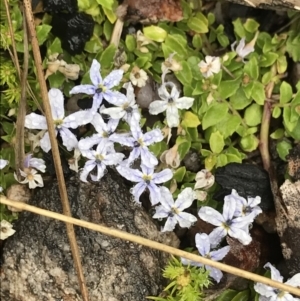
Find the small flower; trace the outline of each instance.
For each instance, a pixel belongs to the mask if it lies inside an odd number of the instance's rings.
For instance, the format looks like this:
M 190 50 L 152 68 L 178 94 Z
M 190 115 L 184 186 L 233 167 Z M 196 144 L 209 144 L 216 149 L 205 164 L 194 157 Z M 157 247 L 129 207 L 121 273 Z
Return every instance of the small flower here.
M 79 149 L 77 148 L 74 149 L 74 153 L 73 157 L 68 160 L 69 168 L 77 173 L 78 173 L 79 168 L 78 163 L 79 160 L 81 156 L 81 153 Z
M 203 189 L 205 190 L 210 188 L 214 184 L 215 180 L 215 178 L 211 172 L 205 169 L 203 169 L 197 173 L 195 179 L 196 183 L 195 184 L 194 189 Z
M 148 53 L 149 51 L 147 47 L 145 47 L 146 45 L 151 44 L 155 44 L 152 40 L 144 36 L 144 35 L 139 29 L 136 34 L 137 48 L 137 49 L 143 53 Z
M 177 127 L 179 124 L 179 118 L 178 109 L 189 109 L 193 104 L 195 98 L 187 97 L 183 97 L 179 98 L 179 92 L 177 89 L 175 84 L 171 82 L 167 82 L 162 84 L 158 91 L 159 97 L 160 95 L 161 100 L 156 100 L 150 103 L 149 108 L 149 113 L 155 115 L 156 115 L 166 110 L 166 115 L 167 123 L 169 127 Z
M 182 70 L 182 65 L 177 61 L 173 58 L 176 54 L 177 53 L 171 53 L 168 58 L 163 62 L 161 68 L 163 73 L 166 73 L 167 70 L 170 70 L 174 72 Z
M 195 190 L 196 199 L 200 201 L 205 201 L 207 197 L 207 192 L 205 191 L 199 190 Z
M 250 235 L 248 230 L 249 226 L 253 221 L 253 217 L 250 215 L 243 217 L 238 217 L 234 218 L 234 215 L 236 207 L 236 202 L 232 202 L 228 200 L 224 200 L 223 215 L 213 208 L 206 206 L 202 207 L 199 211 L 198 214 L 201 219 L 216 226 L 217 226 L 210 234 L 211 242 L 213 246 L 217 246 L 219 243 L 227 234 L 235 238 L 239 241 L 244 245 L 248 245 L 252 239 Z
M 108 142 L 110 141 L 110 137 L 114 132 L 118 125 L 119 121 L 120 120 L 114 119 L 109 119 L 107 123 L 106 124 L 102 117 L 99 113 L 95 113 L 91 122 L 97 132 L 97 133 L 93 134 L 92 136 L 81 139 L 78 143 L 78 147 L 83 156 L 86 156 L 86 152 L 90 150 L 94 145 L 98 145 L 103 139 L 107 141 Z M 114 147 L 111 143 L 109 144 L 112 150 L 114 150 Z
M 140 114 L 138 109 L 138 105 L 136 104 L 134 90 L 132 85 L 129 81 L 122 86 L 127 90 L 126 97 L 122 98 L 118 98 L 116 102 L 114 104 L 116 107 L 105 108 L 104 106 L 100 108 L 100 113 L 106 114 L 108 115 L 113 119 L 122 119 L 126 121 L 128 123 L 130 123 L 131 118 L 135 118 L 138 122 L 140 119 Z
M 134 86 L 142 87 L 146 85 L 146 80 L 147 82 L 148 77 L 147 73 L 143 70 L 135 66 L 132 70 L 130 74 L 130 80 Z
M 0 159 L 0 170 L 4 168 L 9 162 L 9 161 L 2 159 Z M 0 194 L 3 190 L 3 189 L 0 185 Z
M 196 246 L 201 256 L 217 261 L 221 260 L 226 256 L 230 249 L 230 247 L 226 246 L 220 249 L 213 251 L 211 251 L 211 245 L 210 236 L 204 233 L 197 233 L 195 237 Z M 223 274 L 219 269 L 212 267 L 208 265 L 204 265 L 204 266 L 209 272 L 211 277 L 212 277 L 218 284 L 223 276 Z M 201 267 L 203 264 L 196 262 L 191 261 L 184 258 L 181 258 L 181 262 L 184 264 L 188 264 Z
M 84 156 L 89 159 L 85 164 L 83 170 L 80 175 L 80 180 L 87 183 L 87 177 L 90 172 L 97 166 L 97 175 L 91 175 L 91 179 L 94 181 L 99 181 L 104 175 L 105 169 L 106 171 L 106 166 L 115 165 L 119 164 L 124 158 L 124 154 L 112 152 L 112 142 L 108 142 L 103 138 L 98 145 L 96 150 L 91 150 L 86 152 Z
M 254 289 L 259 295 L 260 293 L 259 301 L 300 301 L 300 299 L 294 297 L 289 293 L 272 287 L 261 283 L 257 283 L 254 285 Z M 279 271 L 273 266 L 269 263 L 265 264 L 264 268 L 270 268 L 271 272 L 271 276 L 272 280 L 273 280 L 283 283 L 283 277 L 281 276 Z M 288 280 L 285 284 L 290 285 L 296 287 L 300 285 L 300 273 L 298 273 Z
M 111 89 L 119 84 L 123 76 L 123 70 L 113 70 L 103 81 L 100 71 L 101 65 L 94 59 L 91 66 L 90 71 L 90 77 L 92 84 L 88 84 L 76 86 L 71 89 L 70 94 L 84 93 L 89 95 L 93 95 L 93 102 L 92 111 L 95 112 L 97 111 L 101 104 L 104 97 L 108 102 L 113 102 L 118 96 L 119 98 L 121 93 L 116 91 L 112 91 Z
M 24 168 L 28 168 L 27 169 L 31 167 L 44 173 L 46 171 L 46 167 L 45 162 L 43 159 L 35 158 L 31 157 L 34 155 L 30 154 L 29 154 L 25 157 L 24 162 Z
M 254 47 L 256 41 L 259 33 L 257 31 L 254 37 L 250 42 L 246 44 L 245 42 L 245 38 L 242 38 L 236 48 L 234 50 L 234 46 L 238 43 L 237 42 L 236 40 L 231 46 L 232 51 L 235 51 L 239 57 L 240 58 L 244 61 L 244 58 L 255 50 Z
M 169 231 L 173 231 L 177 223 L 179 223 L 180 227 L 184 228 L 188 228 L 198 220 L 194 215 L 188 213 L 182 212 L 185 209 L 190 207 L 192 203 L 195 198 L 192 188 L 185 188 L 178 196 L 176 201 L 174 202 L 172 195 L 168 188 L 164 187 L 160 187 L 160 194 L 161 196 L 159 202 L 162 204 L 155 208 L 156 212 L 152 218 L 168 218 L 162 231 L 162 232 Z
M 136 120 L 132 120 L 130 124 L 131 135 L 127 134 L 118 134 L 116 133 L 110 136 L 110 140 L 132 148 L 132 150 L 127 161 L 129 165 L 140 156 L 143 164 L 149 167 L 149 168 L 158 164 L 158 160 L 150 151 L 148 147 L 155 142 L 159 142 L 163 140 L 163 136 L 160 129 L 155 129 L 150 131 L 143 134 L 142 130 L 139 124 Z
M 175 168 L 179 167 L 180 163 L 180 157 L 178 151 L 178 146 L 176 143 L 172 148 L 163 152 L 160 157 L 160 161 L 165 164 L 173 168 Z
M 24 171 L 20 170 L 20 175 L 25 178 L 24 180 L 20 181 L 19 182 L 16 173 L 14 173 L 14 176 L 17 181 L 22 184 L 27 184 L 28 182 L 30 190 L 31 189 L 35 189 L 37 187 L 42 187 L 44 186 L 42 176 L 39 174 L 38 174 L 36 170 L 32 168 L 25 168 Z
M 200 69 L 200 71 L 205 78 L 207 78 L 211 76 L 215 73 L 216 74 L 220 72 L 221 68 L 221 64 L 220 59 L 219 57 L 207 56 L 206 55 L 205 60 L 200 61 L 200 62 L 198 65 Z
M 16 231 L 13 229 L 11 228 L 13 227 L 12 224 L 5 220 L 2 220 L 0 223 L 0 240 L 4 240 L 13 235 Z
M 232 191 L 230 195 L 225 196 L 225 200 L 227 199 L 232 202 L 236 202 L 236 209 L 234 215 L 235 217 L 246 216 L 252 214 L 253 218 L 254 218 L 262 212 L 262 209 L 257 205 L 261 203 L 261 199 L 258 195 L 254 198 L 248 197 L 247 200 L 239 195 L 236 190 L 232 189 Z
M 63 145 L 70 151 L 76 147 L 78 143 L 76 136 L 68 129 L 70 128 L 74 129 L 81 125 L 87 124 L 91 121 L 92 117 L 87 111 L 81 111 L 68 115 L 70 116 L 65 117 L 64 106 L 64 98 L 62 93 L 59 89 L 51 88 L 48 93 L 56 135 L 58 131 L 63 141 Z M 42 116 L 35 113 L 31 113 L 25 117 L 25 127 L 31 129 L 36 129 L 47 130 L 47 125 L 46 118 Z M 40 141 L 41 148 L 47 153 L 51 148 L 48 130 L 44 135 Z
M 142 172 L 136 169 L 132 169 L 126 166 L 119 165 L 117 168 L 118 172 L 125 178 L 133 182 L 139 183 L 135 185 L 131 191 L 134 196 L 136 202 L 139 203 L 140 196 L 145 189 L 148 188 L 150 192 L 150 200 L 153 206 L 160 202 L 160 192 L 159 187 L 155 184 L 160 184 L 169 181 L 173 176 L 173 172 L 169 169 L 165 169 L 158 173 L 154 173 L 154 167 L 150 168 L 142 164 L 141 165 Z

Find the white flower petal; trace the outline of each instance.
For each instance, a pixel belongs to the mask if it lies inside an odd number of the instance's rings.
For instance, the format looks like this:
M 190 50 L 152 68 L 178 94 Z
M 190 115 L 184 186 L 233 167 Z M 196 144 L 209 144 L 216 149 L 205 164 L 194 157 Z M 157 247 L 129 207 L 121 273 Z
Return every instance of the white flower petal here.
M 182 98 L 174 99 L 174 103 L 175 102 L 177 108 L 180 109 L 188 109 L 193 105 L 194 99 L 195 98 L 187 97 L 180 97 Z
M 170 191 L 167 187 L 162 186 L 158 189 L 160 189 L 160 193 L 161 197 L 160 202 L 165 209 L 166 211 L 170 212 L 172 208 L 173 206 L 174 208 L 174 201 L 172 195 Z
M 161 171 L 161 172 L 153 174 L 153 175 L 152 179 L 155 184 L 159 184 L 164 183 L 168 181 L 173 177 L 173 173 L 171 169 L 165 169 Z
M 46 152 L 46 153 L 50 151 L 51 147 L 51 145 L 48 130 L 41 139 L 40 141 L 40 145 L 44 152 Z
M 2 169 L 10 162 L 8 160 L 0 159 L 0 169 Z
M 193 215 L 189 213 L 183 212 L 178 213 L 180 214 L 175 215 L 175 217 L 177 220 L 180 226 L 180 227 L 185 228 L 190 228 L 197 220 L 197 218 Z
M 52 116 L 54 120 L 61 120 L 63 119 L 65 115 L 64 106 L 64 97 L 62 93 L 59 89 L 55 88 L 51 88 L 48 93 L 49 101 L 51 108 Z
M 62 127 L 59 131 L 60 137 L 61 135 L 63 145 L 67 148 L 68 151 L 70 151 L 74 149 L 78 146 L 78 141 L 75 135 L 67 128 Z
M 177 223 L 177 222 L 174 216 L 173 217 L 169 217 L 166 222 L 162 230 L 162 232 L 168 232 L 173 231 Z
M 97 60 L 93 59 L 92 64 L 90 70 L 90 78 L 94 86 L 100 86 L 98 85 L 102 84 L 102 78 L 100 72 L 101 66 L 99 62 Z
M 179 194 L 177 199 L 175 203 L 176 208 L 177 208 L 181 211 L 182 211 L 187 208 L 189 208 L 192 204 L 195 198 L 195 195 L 193 189 L 188 187 L 189 188 L 186 188 Z
M 200 209 L 198 213 L 198 214 L 201 219 L 207 222 L 216 226 L 220 226 L 225 222 L 224 218 L 218 211 L 213 208 L 206 206 L 205 206 L 201 208 Z
M 37 129 L 46 130 L 47 128 L 46 118 L 43 116 L 39 115 L 35 113 L 30 113 L 32 114 L 26 115 L 25 120 L 25 124 L 24 126 L 29 129 Z
M 132 169 L 124 166 L 118 165 L 116 169 L 124 178 L 133 182 L 138 182 L 143 181 L 143 174 L 138 170 Z
M 206 270 L 210 271 L 209 272 L 210 277 L 214 279 L 218 284 L 223 276 L 223 273 L 218 269 L 207 265 L 205 265 Z
M 166 101 L 154 100 L 156 101 L 151 102 L 149 106 L 149 113 L 153 115 L 157 115 L 157 114 L 161 113 L 166 110 L 168 106 Z
M 210 251 L 210 242 L 209 237 L 207 234 L 203 233 L 197 233 L 195 237 L 195 243 L 199 253 L 202 255 L 200 256 L 206 256 Z
M 173 127 L 177 127 L 179 124 L 179 116 L 177 107 L 174 105 L 168 105 L 166 112 L 166 117 L 168 126 L 171 128 Z

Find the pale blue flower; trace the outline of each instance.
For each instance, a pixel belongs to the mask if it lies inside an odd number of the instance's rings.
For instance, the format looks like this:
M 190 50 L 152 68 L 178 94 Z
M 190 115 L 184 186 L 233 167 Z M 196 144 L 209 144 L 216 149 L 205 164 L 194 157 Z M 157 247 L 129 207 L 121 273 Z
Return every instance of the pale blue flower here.
M 127 161 L 129 166 L 136 158 L 141 157 L 142 164 L 146 165 L 149 168 L 158 164 L 157 158 L 152 154 L 148 148 L 148 146 L 156 142 L 159 142 L 163 140 L 163 135 L 160 129 L 155 129 L 150 131 L 143 134 L 142 130 L 139 124 L 136 120 L 132 119 L 130 124 L 131 134 L 127 133 L 123 134 L 118 134 L 116 133 L 110 136 L 110 140 L 129 147 L 132 147 L 132 150 Z
M 254 218 L 261 213 L 262 213 L 262 209 L 257 205 L 261 203 L 261 199 L 258 195 L 254 198 L 250 197 L 247 198 L 247 200 L 239 195 L 236 190 L 232 189 L 232 191 L 230 195 L 225 196 L 224 200 L 228 200 L 231 202 L 236 202 L 236 207 L 234 215 L 235 217 L 246 216 L 250 215 L 250 213 L 254 220 Z
M 84 93 L 89 95 L 93 95 L 93 102 L 92 111 L 95 113 L 99 108 L 102 102 L 103 98 L 107 100 L 107 101 L 111 103 L 115 103 L 119 97 L 123 97 L 121 93 L 116 91 L 112 91 L 111 89 L 119 84 L 123 76 L 123 70 L 113 70 L 103 81 L 100 71 L 101 66 L 99 62 L 94 59 L 91 66 L 90 71 L 90 77 L 92 84 L 87 84 L 76 86 L 71 89 L 70 94 Z
M 90 150 L 94 145 L 99 145 L 100 141 L 104 139 L 108 142 L 110 141 L 110 137 L 114 132 L 119 122 L 117 119 L 109 119 L 107 123 L 106 124 L 102 117 L 99 113 L 94 113 L 92 121 L 91 119 L 91 123 L 94 127 L 97 133 L 93 134 L 92 136 L 81 139 L 78 144 L 78 147 L 83 156 L 85 156 L 86 152 Z M 114 149 L 112 144 L 110 144 L 112 148 L 113 149 Z
M 86 163 L 80 175 L 80 180 L 87 183 L 87 176 L 96 166 L 97 170 L 97 175 L 91 175 L 91 179 L 94 181 L 99 181 L 104 175 L 105 169 L 106 171 L 106 166 L 115 165 L 119 164 L 124 158 L 124 154 L 118 153 L 112 150 L 112 142 L 107 142 L 106 140 L 102 139 L 95 150 L 91 150 L 86 152 L 85 156 L 89 159 Z
M 150 193 L 150 200 L 153 206 L 160 202 L 160 188 L 155 184 L 160 184 L 169 181 L 173 176 L 173 172 L 169 169 L 165 169 L 158 173 L 154 173 L 154 168 L 152 167 L 150 168 L 145 165 L 141 164 L 142 171 L 136 169 L 132 169 L 126 166 L 122 165 L 117 166 L 117 170 L 122 176 L 128 180 L 134 182 L 138 183 L 132 188 L 131 192 L 134 197 L 136 202 L 139 203 L 139 199 L 141 194 L 143 193 L 146 188 L 148 188 Z
M 149 114 L 156 115 L 166 110 L 166 117 L 167 123 L 170 128 L 179 126 L 179 116 L 178 109 L 189 109 L 193 104 L 195 98 L 187 97 L 179 97 L 180 94 L 175 84 L 171 82 L 167 82 L 162 84 L 158 91 L 159 96 L 162 100 L 156 100 L 150 103 L 149 108 Z
M 260 295 L 259 300 L 260 301 L 300 301 L 300 299 L 292 296 L 290 293 L 280 290 L 264 284 L 260 283 L 256 283 L 254 286 L 254 290 Z M 270 268 L 271 272 L 271 279 L 279 282 L 283 283 L 283 277 L 281 276 L 279 271 L 273 266 L 269 263 L 268 263 L 266 264 L 265 264 L 264 268 Z M 288 280 L 285 284 L 296 287 L 300 285 L 300 273 L 298 273 Z
M 218 245 L 222 239 L 227 235 L 235 238 L 239 241 L 244 245 L 248 245 L 252 239 L 249 233 L 249 226 L 253 221 L 252 215 L 245 216 L 241 217 L 233 217 L 236 209 L 236 202 L 233 202 L 227 199 L 228 200 L 224 200 L 223 214 L 212 208 L 207 206 L 202 207 L 199 211 L 198 214 L 201 219 L 213 225 L 217 226 L 210 234 L 211 243 L 214 247 Z
M 24 168 L 30 168 L 30 167 L 40 171 L 44 173 L 46 170 L 46 168 L 45 161 L 42 159 L 32 157 L 33 155 L 31 154 L 29 154 L 25 157 L 24 162 Z
M 52 113 L 55 129 L 57 135 L 58 131 L 62 139 L 63 145 L 70 151 L 77 147 L 78 142 L 76 136 L 68 129 L 70 128 L 74 129 L 82 125 L 86 124 L 90 122 L 92 118 L 92 114 L 89 113 L 89 111 L 82 111 L 76 112 L 65 117 L 64 104 L 64 98 L 62 93 L 59 89 L 53 88 L 49 90 L 48 95 Z M 31 129 L 36 129 L 47 130 L 47 125 L 46 118 L 42 116 L 35 113 L 31 113 L 25 117 L 25 127 Z M 40 141 L 40 145 L 42 149 L 47 153 L 51 148 L 48 130 L 44 135 Z
M 219 261 L 223 259 L 227 254 L 230 249 L 229 245 L 222 248 L 217 250 L 211 251 L 211 243 L 210 236 L 204 233 L 197 233 L 195 237 L 196 246 L 201 256 L 211 259 L 215 261 Z M 211 277 L 212 277 L 218 284 L 223 276 L 223 273 L 218 269 L 210 266 L 208 265 L 204 265 L 205 269 L 209 271 Z M 181 258 L 181 262 L 186 265 L 188 264 L 201 267 L 203 266 L 203 264 L 185 259 L 186 258 Z
M 157 219 L 167 218 L 167 220 L 162 231 L 162 232 L 169 231 L 173 231 L 177 223 L 179 223 L 180 227 L 184 228 L 188 228 L 198 220 L 193 214 L 183 212 L 183 210 L 190 207 L 195 198 L 194 191 L 190 188 L 185 188 L 178 196 L 176 201 L 174 202 L 172 195 L 168 188 L 161 186 L 160 189 L 160 199 L 159 201 L 161 205 L 156 207 L 156 212 L 153 216 L 153 218 L 159 218 Z
M 116 107 L 105 108 L 104 106 L 99 109 L 101 113 L 109 115 L 111 118 L 116 119 L 122 119 L 126 121 L 126 122 L 130 124 L 131 119 L 133 118 L 137 121 L 139 121 L 141 117 L 140 113 L 138 109 L 138 105 L 136 104 L 134 90 L 132 85 L 129 81 L 122 86 L 127 90 L 126 96 L 115 99 L 117 100 L 113 103 Z
M 2 159 L 0 159 L 0 170 L 2 170 L 9 162 L 9 161 Z M 0 185 L 0 194 L 3 190 L 3 189 Z

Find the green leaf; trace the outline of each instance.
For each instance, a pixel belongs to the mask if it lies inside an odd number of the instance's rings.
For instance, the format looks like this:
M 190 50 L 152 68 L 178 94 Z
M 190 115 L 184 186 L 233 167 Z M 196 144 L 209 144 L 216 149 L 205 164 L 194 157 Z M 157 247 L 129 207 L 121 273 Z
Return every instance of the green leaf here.
M 227 36 L 228 35 L 226 35 L 222 33 L 217 35 L 217 39 L 221 46 L 225 48 L 226 47 L 230 44 L 230 42 Z
M 252 134 L 246 136 L 241 138 L 240 143 L 242 149 L 247 152 L 251 152 L 257 149 L 259 142 L 258 138 Z
M 219 86 L 219 91 L 221 98 L 225 100 L 226 99 L 231 96 L 234 95 L 240 86 L 241 82 L 241 78 L 237 78 L 233 80 L 222 81 Z
M 252 79 L 257 80 L 259 75 L 259 71 L 258 62 L 256 58 L 257 57 L 251 57 L 251 58 L 245 65 L 244 69 L 245 73 L 249 75 Z
M 165 58 L 169 56 L 170 54 L 175 52 L 175 53 L 181 57 L 185 57 L 187 53 L 186 42 L 186 40 L 181 37 L 183 36 L 177 35 L 171 35 L 169 34 L 166 38 L 164 42 L 164 44 L 168 46 L 167 48 L 163 48 Z M 168 50 L 167 54 L 164 49 L 168 49 Z M 170 53 L 169 54 L 169 49 L 173 51 Z
M 292 99 L 293 95 L 293 93 L 291 85 L 284 81 L 283 81 L 280 86 L 280 103 L 283 104 L 287 103 L 288 102 Z
M 193 78 L 191 69 L 189 65 L 186 61 L 183 61 L 181 62 L 182 68 L 183 69 L 175 73 L 176 76 L 179 81 L 184 85 L 189 85 L 192 81 Z
M 197 115 L 196 115 L 189 111 L 186 111 L 183 116 L 182 121 L 182 126 L 193 128 L 196 128 L 201 123 Z
M 284 137 L 284 129 L 280 128 L 278 129 L 277 129 L 272 133 L 270 135 L 271 138 L 274 139 L 280 139 Z
M 117 17 L 112 8 L 109 8 L 103 7 L 104 14 L 105 16 L 111 24 L 115 23 L 115 22 L 117 19 Z
M 96 53 L 100 52 L 103 48 L 102 42 L 98 36 L 92 36 L 92 38 L 88 41 L 86 43 L 84 49 L 86 51 L 89 53 Z
M 57 72 L 53 74 L 48 77 L 48 78 L 50 85 L 51 88 L 61 88 L 66 79 L 64 75 L 62 73 L 58 72 Z
M 173 180 L 174 178 L 177 182 L 181 183 L 182 182 L 186 172 L 186 168 L 184 166 L 179 168 L 174 172 L 173 176 Z
M 300 50 L 299 52 L 300 46 L 300 36 L 298 31 L 292 31 L 289 31 L 289 36 L 286 43 L 286 49 L 290 56 L 294 61 L 295 62 L 299 62 L 300 60 Z
M 113 66 L 114 62 L 114 58 L 116 51 L 116 46 L 112 44 L 111 44 L 103 51 L 100 57 L 100 60 L 101 68 L 105 69 L 109 69 Z
M 103 28 L 103 32 L 106 39 L 108 42 L 111 38 L 111 37 L 114 25 L 113 27 L 112 23 L 108 20 L 107 19 L 104 23 Z
M 205 158 L 205 169 L 209 170 L 208 171 L 212 170 L 215 165 L 216 165 L 217 161 L 217 157 L 215 155 L 211 155 L 211 156 Z
M 105 8 L 112 10 L 114 2 L 114 0 L 96 0 L 98 4 L 99 4 Z
M 234 109 L 239 110 L 241 110 L 248 106 L 251 102 L 252 101 L 251 99 L 246 97 L 245 93 L 242 87 L 239 87 L 235 94 L 233 94 L 230 98 L 230 103 Z
M 213 153 L 221 153 L 225 145 L 223 136 L 222 135 L 219 131 L 212 133 L 209 140 L 210 148 L 211 149 Z
M 201 34 L 196 34 L 193 36 L 192 43 L 193 47 L 197 49 L 203 48 L 202 47 L 202 39 L 200 35 Z
M 228 289 L 225 291 L 220 295 L 219 296 L 215 301 L 232 301 L 232 299 L 236 296 L 238 292 L 234 290 L 230 289 Z
M 244 118 L 245 121 L 248 126 L 255 126 L 259 125 L 262 121 L 263 107 L 255 103 L 254 103 L 248 107 L 245 111 Z
M 251 95 L 253 99 L 254 99 L 256 103 L 260 105 L 264 105 L 265 97 L 264 85 L 257 81 L 256 81 L 254 82 L 253 83 L 253 87 Z
M 211 105 L 206 112 L 203 118 L 202 123 L 203 130 L 207 129 L 207 128 L 216 124 L 222 120 L 226 115 L 228 111 L 228 105 L 225 103 L 216 103 L 212 105 Z
M 190 17 L 187 23 L 188 27 L 197 33 L 207 33 L 208 31 L 208 21 L 204 15 L 199 13 L 198 12 L 197 17 Z
M 272 117 L 276 119 L 280 117 L 281 115 L 281 108 L 277 106 L 275 107 L 274 108 L 272 112 Z
M 274 64 L 277 59 L 278 59 L 279 55 L 276 53 L 270 52 L 263 54 L 259 63 L 259 65 L 262 67 L 268 67 Z
M 190 149 L 191 145 L 191 142 L 190 141 L 187 141 L 180 143 L 178 147 L 178 153 L 180 157 L 180 160 L 182 160 L 186 155 Z
M 241 122 L 241 118 L 239 116 L 233 115 L 227 113 L 225 118 L 223 118 L 221 122 L 220 122 L 216 125 L 216 129 L 220 131 L 224 138 L 225 139 L 233 134 L 237 129 Z
M 276 63 L 277 65 L 277 70 L 279 74 L 284 74 L 282 73 L 286 72 L 287 68 L 287 59 L 285 55 L 280 55 L 282 56 L 279 56 Z
M 297 124 L 297 121 L 292 121 L 292 115 L 291 108 L 289 107 L 284 107 L 283 112 L 283 119 L 285 128 L 290 132 L 294 132 L 293 131 Z
M 247 19 L 245 23 L 244 22 L 244 27 L 247 31 L 251 33 L 255 33 L 258 29 L 260 25 L 260 24 L 253 19 Z
M 238 293 L 232 300 L 233 301 L 248 301 L 248 300 L 250 296 L 250 292 L 249 290 L 245 290 L 243 291 Z
M 291 142 L 284 140 L 280 141 L 282 142 L 277 143 L 276 148 L 277 152 L 279 156 L 283 161 L 287 161 L 286 158 L 286 157 L 289 153 L 290 149 L 292 149 L 292 145 Z
M 237 18 L 236 20 L 232 22 L 234 26 L 234 30 L 237 35 L 241 38 L 245 38 L 246 34 L 245 29 L 242 23 L 240 18 Z
M 41 45 L 47 40 L 49 32 L 51 31 L 52 27 L 52 26 L 45 24 L 41 24 L 43 25 L 38 25 L 36 28 L 37 37 L 39 45 Z
M 47 54 L 50 55 L 56 53 L 62 53 L 63 51 L 61 46 L 61 42 L 59 38 L 56 37 L 48 48 L 47 50 Z
M 166 31 L 160 27 L 152 25 L 150 26 L 144 27 L 143 32 L 145 36 L 146 37 L 154 41 L 158 42 L 162 42 L 166 39 L 167 35 L 168 35 Z

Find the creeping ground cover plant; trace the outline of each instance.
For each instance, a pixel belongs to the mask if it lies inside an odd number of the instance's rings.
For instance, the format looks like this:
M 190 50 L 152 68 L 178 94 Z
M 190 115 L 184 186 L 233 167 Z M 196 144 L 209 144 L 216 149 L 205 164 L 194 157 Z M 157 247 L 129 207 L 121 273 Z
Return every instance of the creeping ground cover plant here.
M 194 9 L 190 1 L 181 1 L 182 17 L 178 22 L 161 22 L 124 31 L 117 46 L 113 43 L 109 44 L 116 19 L 114 1 L 99 1 L 95 4 L 78 1 L 80 9 L 93 17 L 95 24 L 93 37 L 86 43 L 83 53 L 71 55 L 63 48 L 60 39 L 51 33 L 51 18 L 46 13 L 37 27 L 38 41 L 45 51 L 43 62 L 48 88 L 48 94 L 55 130 L 61 153 L 82 182 L 101 181 L 107 169 L 112 168 L 125 178 L 134 203 L 145 206 L 162 232 L 174 231 L 184 241 L 190 240 L 187 250 L 216 261 L 224 261 L 234 253 L 231 241 L 242 248 L 250 246 L 255 239 L 253 229 L 257 220 L 263 213 L 262 198 L 258 194 L 245 196 L 234 186 L 218 203 L 215 197 L 220 188 L 215 178 L 216 169 L 231 163 L 253 163 L 262 165 L 267 171 L 270 164 L 271 143 L 273 157 L 285 165 L 289 152 L 300 140 L 300 83 L 289 80 L 289 65 L 300 61 L 300 14 L 292 11 L 286 12 L 287 26 L 275 32 L 266 32 L 256 20 L 235 18 L 231 23 L 232 31 L 228 32 L 207 7 L 200 11 Z M 0 67 L 0 83 L 4 88 L 1 97 L 1 143 L 0 160 L 1 178 L 0 193 L 6 194 L 12 184 L 23 184 L 31 189 L 42 189 L 49 169 L 45 159 L 51 148 L 47 124 L 39 98 L 40 89 L 35 80 L 36 72 L 32 58 L 29 59 L 27 110 L 24 122 L 24 139 L 25 159 L 19 169 L 15 170 L 16 157 L 14 152 L 16 132 L 15 124 L 21 95 L 16 72 L 11 61 L 4 53 L 9 53 L 13 41 L 4 38 L 8 33 L 8 23 L 1 20 L 1 42 L 3 63 Z M 223 273 L 218 269 L 182 258 L 172 258 L 163 272 L 169 283 L 160 296 L 147 297 L 153 300 L 205 300 L 207 289 L 223 281 Z M 288 293 L 256 282 L 245 292 L 226 290 L 217 300 L 230 295 L 234 301 L 243 300 L 273 301 L 278 300 L 300 300 Z M 9 2 L 14 22 L 13 27 L 17 52 L 23 53 L 22 15 L 15 0 Z M 11 222 L 18 216 L 1 205 L 1 241 L 15 233 Z M 259 264 L 271 269 L 271 278 L 284 283 L 283 277 L 271 263 L 264 262 Z M 67 73 L 66 69 L 70 64 L 78 71 L 75 77 Z M 285 283 L 296 286 L 299 278 L 297 274 Z M 199 224 L 207 225 L 199 232 Z M 60 66 L 53 70 L 54 63 Z

